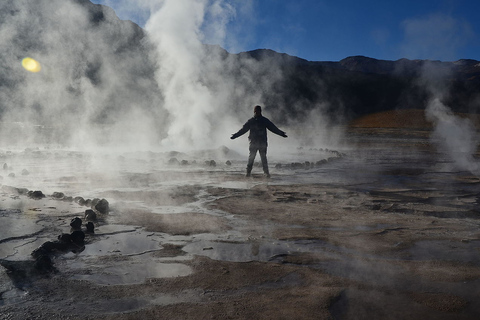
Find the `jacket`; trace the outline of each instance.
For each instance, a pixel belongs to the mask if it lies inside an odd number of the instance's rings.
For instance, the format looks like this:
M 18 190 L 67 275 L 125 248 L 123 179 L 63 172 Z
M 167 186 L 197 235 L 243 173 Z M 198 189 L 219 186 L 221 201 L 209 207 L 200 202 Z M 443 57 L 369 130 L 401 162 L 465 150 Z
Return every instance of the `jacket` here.
M 247 121 L 239 131 L 232 135 L 232 140 L 244 134 L 248 131 L 250 131 L 248 138 L 251 145 L 260 146 L 267 146 L 267 129 L 274 133 L 283 137 L 286 137 L 286 133 L 277 127 L 267 118 L 262 116 L 253 117 Z

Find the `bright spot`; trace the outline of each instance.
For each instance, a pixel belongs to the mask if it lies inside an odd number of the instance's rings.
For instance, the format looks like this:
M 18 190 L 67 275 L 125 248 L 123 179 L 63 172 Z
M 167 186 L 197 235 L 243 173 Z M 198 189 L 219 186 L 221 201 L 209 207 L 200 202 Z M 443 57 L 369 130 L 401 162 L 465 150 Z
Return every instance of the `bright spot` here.
M 35 73 L 41 71 L 41 66 L 39 62 L 32 58 L 28 57 L 27 57 L 22 60 L 22 66 L 27 70 Z

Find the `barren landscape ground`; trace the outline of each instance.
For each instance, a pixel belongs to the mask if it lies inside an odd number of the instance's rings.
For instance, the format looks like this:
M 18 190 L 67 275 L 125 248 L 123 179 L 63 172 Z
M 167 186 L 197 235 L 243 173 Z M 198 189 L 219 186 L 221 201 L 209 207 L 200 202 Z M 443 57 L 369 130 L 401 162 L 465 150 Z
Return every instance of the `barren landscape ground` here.
M 430 142 L 431 129 L 417 128 L 350 128 L 344 138 L 345 147 L 337 150 L 297 149 L 298 163 L 271 161 L 271 179 L 262 178 L 260 167 L 256 167 L 252 178 L 244 177 L 245 160 L 226 148 L 203 154 L 152 153 L 93 156 L 88 154 L 49 149 L 2 151 L 4 169 L 0 207 L 0 319 L 406 319 L 480 319 L 480 180 L 477 175 L 457 168 L 449 156 L 439 152 Z M 106 199 L 111 207 L 108 214 L 97 214 L 94 234 L 86 234 L 84 248 L 51 251 L 52 271 L 40 270 L 30 253 L 47 241 L 55 242 L 59 235 L 70 232 L 70 221 L 76 217 L 83 218 L 86 207 L 77 197 Z M 46 198 L 32 199 L 25 189 L 42 191 Z M 478 152 L 472 161 L 478 161 Z

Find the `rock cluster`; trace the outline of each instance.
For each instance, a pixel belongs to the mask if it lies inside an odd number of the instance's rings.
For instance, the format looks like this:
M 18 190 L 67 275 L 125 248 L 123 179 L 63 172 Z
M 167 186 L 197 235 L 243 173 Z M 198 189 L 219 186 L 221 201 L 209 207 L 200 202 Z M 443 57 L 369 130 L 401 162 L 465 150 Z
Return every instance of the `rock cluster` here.
M 75 217 L 70 221 L 71 233 L 63 233 L 57 237 L 57 240 L 53 241 L 48 241 L 44 243 L 38 248 L 31 253 L 32 257 L 35 259 L 34 266 L 39 272 L 46 273 L 55 271 L 51 256 L 56 254 L 60 254 L 68 252 L 72 252 L 77 253 L 82 252 L 85 248 L 85 240 L 86 234 L 94 234 L 94 224 L 90 221 L 85 225 L 86 229 L 84 232 L 82 229 L 82 219 Z

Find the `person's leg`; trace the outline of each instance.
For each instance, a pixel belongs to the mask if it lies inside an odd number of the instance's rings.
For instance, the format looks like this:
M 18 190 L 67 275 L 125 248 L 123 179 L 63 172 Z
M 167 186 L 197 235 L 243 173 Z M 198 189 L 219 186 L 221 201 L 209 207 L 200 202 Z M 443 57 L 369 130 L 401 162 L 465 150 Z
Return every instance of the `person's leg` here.
M 246 176 L 250 176 L 253 166 L 257 151 L 257 148 L 254 146 L 250 146 L 249 149 L 249 154 L 247 166 Z
M 259 153 L 261 158 L 263 170 L 265 175 L 269 176 L 269 171 L 267 157 L 266 155 L 267 151 L 267 147 L 263 147 L 259 149 Z

